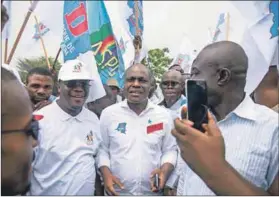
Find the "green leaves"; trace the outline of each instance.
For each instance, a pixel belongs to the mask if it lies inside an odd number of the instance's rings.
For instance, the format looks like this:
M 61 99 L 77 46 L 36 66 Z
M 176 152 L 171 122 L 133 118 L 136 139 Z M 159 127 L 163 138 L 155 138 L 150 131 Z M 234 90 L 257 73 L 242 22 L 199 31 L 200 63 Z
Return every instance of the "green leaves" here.
M 166 71 L 173 60 L 173 59 L 168 57 L 167 54 L 168 52 L 169 54 L 169 49 L 167 48 L 160 49 L 156 48 L 157 49 L 152 49 L 148 51 L 148 62 L 146 58 L 145 57 L 141 63 L 145 65 L 150 67 L 150 68 L 153 72 L 157 82 L 160 81 L 163 74 Z

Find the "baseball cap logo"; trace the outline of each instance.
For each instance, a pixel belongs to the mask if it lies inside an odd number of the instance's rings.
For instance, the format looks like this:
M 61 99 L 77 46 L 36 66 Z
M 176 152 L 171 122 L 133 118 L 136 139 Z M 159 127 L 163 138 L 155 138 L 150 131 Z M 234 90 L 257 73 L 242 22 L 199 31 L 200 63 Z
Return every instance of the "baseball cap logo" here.
M 73 72 L 80 73 L 81 71 L 82 64 L 80 63 L 79 63 L 75 65 L 74 66 Z

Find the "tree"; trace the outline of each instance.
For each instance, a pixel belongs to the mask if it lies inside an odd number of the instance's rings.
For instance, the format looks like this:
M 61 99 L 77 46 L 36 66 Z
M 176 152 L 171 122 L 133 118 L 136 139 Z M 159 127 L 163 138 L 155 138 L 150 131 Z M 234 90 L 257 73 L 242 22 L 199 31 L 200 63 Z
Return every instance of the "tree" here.
M 142 64 L 146 65 L 144 66 L 149 66 L 153 73 L 157 82 L 159 82 L 161 79 L 163 74 L 167 69 L 170 64 L 173 60 L 173 59 L 168 56 L 169 50 L 168 48 L 158 49 L 157 47 L 156 49 L 152 49 L 148 51 L 148 62 L 146 58 L 143 59 Z
M 39 56 L 41 57 L 32 58 L 28 59 L 28 58 L 19 59 L 17 63 L 17 65 L 22 82 L 26 83 L 26 78 L 27 74 L 32 68 L 39 67 L 43 67 L 48 69 L 47 63 L 45 57 L 43 56 Z M 53 73 L 54 85 L 53 94 L 56 95 L 57 95 L 57 75 L 61 67 L 61 65 L 59 61 L 57 61 L 55 65 L 55 69 L 50 71 Z M 48 57 L 51 67 L 53 64 L 55 59 L 52 57 Z

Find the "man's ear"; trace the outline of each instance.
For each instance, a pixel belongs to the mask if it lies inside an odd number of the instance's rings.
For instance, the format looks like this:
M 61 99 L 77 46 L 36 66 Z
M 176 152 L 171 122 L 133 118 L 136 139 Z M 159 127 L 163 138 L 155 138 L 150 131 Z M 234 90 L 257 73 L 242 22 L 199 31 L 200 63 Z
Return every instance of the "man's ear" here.
M 218 77 L 217 75 L 218 79 L 216 80 L 218 80 L 217 84 L 220 86 L 224 86 L 225 85 L 230 81 L 231 77 L 231 71 L 229 69 L 225 68 L 222 68 L 218 70 Z

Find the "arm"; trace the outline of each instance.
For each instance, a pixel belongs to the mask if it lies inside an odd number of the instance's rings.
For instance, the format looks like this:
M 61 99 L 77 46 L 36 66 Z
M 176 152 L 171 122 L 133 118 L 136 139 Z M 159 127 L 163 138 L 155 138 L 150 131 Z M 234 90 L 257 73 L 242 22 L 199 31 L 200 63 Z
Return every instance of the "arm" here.
M 225 162 L 224 165 L 219 167 L 219 172 L 210 178 L 205 177 L 201 177 L 212 191 L 217 195 L 231 195 L 236 196 L 240 195 L 249 196 L 257 196 L 262 195 L 266 196 L 268 195 L 272 195 L 271 193 L 267 192 L 262 189 L 255 186 L 242 177 L 229 163 Z M 274 195 L 278 194 L 278 190 L 272 194 Z M 278 181 L 278 175 L 277 178 L 274 182 Z M 272 184 L 274 185 L 273 187 L 277 184 Z M 277 188 L 278 189 L 278 185 Z
M 266 177 L 269 188 L 267 192 L 249 182 L 238 173 L 225 159 L 225 146 L 223 137 L 215 121 L 210 113 L 208 113 L 208 124 L 204 126 L 205 134 L 192 127 L 193 123 L 187 120 L 175 120 L 175 128 L 172 132 L 175 137 L 182 152 L 182 157 L 193 171 L 199 175 L 201 179 L 205 182 L 210 189 L 218 195 L 271 195 L 278 194 L 278 176 L 278 127 L 274 134 L 275 134 L 272 139 L 270 150 L 270 160 Z

